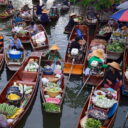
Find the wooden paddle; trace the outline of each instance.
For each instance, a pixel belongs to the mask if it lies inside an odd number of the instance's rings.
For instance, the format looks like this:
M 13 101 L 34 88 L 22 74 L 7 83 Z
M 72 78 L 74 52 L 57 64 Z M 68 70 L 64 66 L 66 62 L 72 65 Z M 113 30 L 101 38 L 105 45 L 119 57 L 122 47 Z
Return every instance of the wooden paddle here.
M 87 78 L 82 87 L 76 96 L 76 100 L 83 89 L 90 78 L 91 76 L 91 74 L 89 74 L 88 78 Z

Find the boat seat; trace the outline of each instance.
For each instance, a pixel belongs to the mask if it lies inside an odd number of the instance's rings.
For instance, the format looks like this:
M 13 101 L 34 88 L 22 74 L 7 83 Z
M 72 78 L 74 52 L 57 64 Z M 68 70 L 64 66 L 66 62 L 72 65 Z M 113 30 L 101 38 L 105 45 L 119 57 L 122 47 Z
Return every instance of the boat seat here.
M 21 80 L 26 81 L 32 82 L 36 82 L 37 77 L 37 73 L 39 72 L 31 72 L 23 71 L 21 72 L 20 72 L 19 76 Z
M 71 74 L 69 73 L 76 75 L 82 75 L 83 71 L 83 66 L 84 68 L 83 64 L 75 64 L 72 66 L 73 65 L 69 63 L 65 63 L 64 66 L 63 72 L 66 74 Z M 72 72 L 71 70 L 72 67 Z
M 19 80 L 15 82 L 17 82 L 17 83 L 30 85 L 35 85 L 36 83 L 37 82 L 25 81 L 21 81 Z

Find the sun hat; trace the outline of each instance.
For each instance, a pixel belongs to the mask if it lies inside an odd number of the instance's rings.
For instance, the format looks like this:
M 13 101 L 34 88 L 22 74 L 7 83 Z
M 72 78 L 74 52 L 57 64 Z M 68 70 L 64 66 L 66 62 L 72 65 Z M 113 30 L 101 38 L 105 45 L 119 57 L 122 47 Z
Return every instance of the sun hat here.
M 51 46 L 50 50 L 59 50 L 61 48 L 57 47 L 59 46 L 55 44 Z
M 99 58 L 104 58 L 104 54 L 103 50 L 99 49 L 96 50 L 95 49 L 92 53 L 92 56 L 95 56 Z
M 75 13 L 71 13 L 70 16 L 75 16 L 77 14 Z
M 113 62 L 106 64 L 118 70 L 122 70 L 120 69 L 120 65 L 118 63 L 113 61 Z
M 49 13 L 49 11 L 45 9 L 44 10 L 43 8 L 42 13 Z

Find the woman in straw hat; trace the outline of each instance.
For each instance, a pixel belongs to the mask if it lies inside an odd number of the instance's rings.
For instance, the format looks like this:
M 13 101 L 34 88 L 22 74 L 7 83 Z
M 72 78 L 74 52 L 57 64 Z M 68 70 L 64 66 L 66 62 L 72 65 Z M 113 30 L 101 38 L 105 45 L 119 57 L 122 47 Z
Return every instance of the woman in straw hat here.
M 59 49 L 58 45 L 54 44 L 54 46 L 53 44 L 49 50 L 51 50 L 47 53 L 46 58 L 49 60 L 55 60 L 62 59 L 58 51 L 60 48 Z
M 42 13 L 40 18 L 41 22 L 43 25 L 48 23 L 49 22 L 49 18 L 48 15 L 49 11 L 45 9 L 43 9 Z
M 69 21 L 65 29 L 65 31 L 71 31 L 74 26 L 77 25 L 77 22 L 74 21 L 74 19 L 76 16 L 76 14 L 74 13 L 72 13 L 71 12 Z
M 122 86 L 122 82 L 121 77 L 119 72 L 121 69 L 120 70 L 120 65 L 116 62 L 113 61 L 113 62 L 107 64 L 109 67 L 106 71 L 105 73 L 104 82 L 103 81 L 104 87 L 108 88 L 112 88 L 116 90 L 117 90 Z

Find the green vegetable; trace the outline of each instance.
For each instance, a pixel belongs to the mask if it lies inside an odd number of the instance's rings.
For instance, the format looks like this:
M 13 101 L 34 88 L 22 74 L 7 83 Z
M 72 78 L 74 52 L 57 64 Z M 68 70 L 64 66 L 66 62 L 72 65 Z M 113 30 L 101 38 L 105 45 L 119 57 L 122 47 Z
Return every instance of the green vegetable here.
M 85 128 L 100 128 L 102 125 L 100 121 L 92 118 L 88 118 L 85 124 Z
M 60 112 L 60 107 L 58 105 L 50 103 L 44 103 L 43 106 L 44 106 L 44 110 L 47 112 Z
M 121 43 L 117 41 L 113 41 L 113 42 L 108 44 L 107 47 L 108 52 L 109 51 L 115 52 L 119 53 L 117 52 L 123 52 L 124 50 L 124 45 Z

